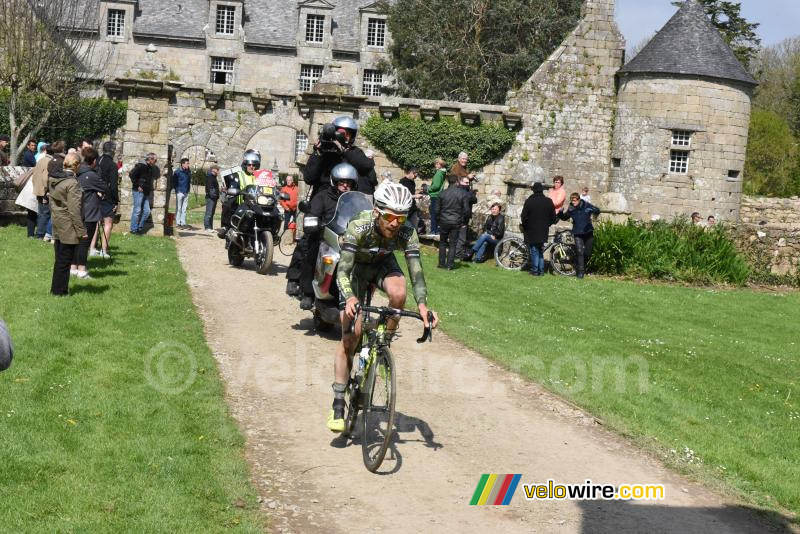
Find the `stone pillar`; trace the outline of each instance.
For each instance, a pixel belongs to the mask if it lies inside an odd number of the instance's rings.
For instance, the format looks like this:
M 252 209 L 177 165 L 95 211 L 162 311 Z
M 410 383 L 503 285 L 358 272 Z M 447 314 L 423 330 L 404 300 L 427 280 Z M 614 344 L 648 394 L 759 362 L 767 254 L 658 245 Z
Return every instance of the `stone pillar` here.
M 121 151 L 123 166 L 121 171 L 120 202 L 121 226 L 129 228 L 132 208 L 132 193 L 129 173 L 137 162 L 141 161 L 147 153 L 155 153 L 158 157 L 157 165 L 160 170 L 160 177 L 154 185 L 154 189 L 151 199 L 152 221 L 153 227 L 147 231 L 152 235 L 164 235 L 168 198 L 166 169 L 168 162 L 168 123 L 170 99 L 177 91 L 181 84 L 177 83 L 138 79 L 118 79 L 108 88 L 126 93 L 128 105 L 127 121 L 122 130 L 121 138 L 122 142 Z M 150 228 L 148 222 L 144 228 Z

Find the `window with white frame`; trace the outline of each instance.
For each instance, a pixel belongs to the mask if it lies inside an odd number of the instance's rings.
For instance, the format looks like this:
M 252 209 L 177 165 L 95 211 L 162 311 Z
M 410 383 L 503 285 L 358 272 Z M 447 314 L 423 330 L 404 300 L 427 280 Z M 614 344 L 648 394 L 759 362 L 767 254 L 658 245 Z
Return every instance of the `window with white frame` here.
M 297 131 L 295 137 L 295 160 L 298 160 L 305 152 L 308 146 L 308 138 L 306 134 L 302 131 Z
M 234 35 L 235 23 L 235 6 L 223 5 L 218 5 L 216 13 L 216 33 L 222 35 Z
M 681 150 L 670 150 L 670 157 L 669 172 L 673 174 L 687 174 L 688 172 L 689 151 Z
M 374 47 L 378 47 L 382 48 L 385 47 L 386 25 L 386 20 L 371 18 L 368 19 L 367 32 L 367 46 Z
M 324 39 L 324 23 L 325 19 L 324 15 L 308 14 L 306 20 L 306 32 L 305 41 L 311 43 L 322 43 Z
M 109 9 L 107 13 L 107 22 L 106 31 L 108 37 L 124 37 L 125 21 L 125 10 Z
M 299 84 L 299 89 L 302 91 L 310 91 L 314 85 L 320 78 L 322 74 L 323 68 L 321 65 L 301 65 Z
M 381 96 L 381 88 L 383 80 L 383 74 L 377 70 L 365 69 L 363 74 L 362 95 L 367 96 Z
M 674 130 L 672 133 L 672 146 L 678 146 L 689 147 L 691 143 L 692 132 L 688 131 L 678 130 Z
M 217 58 L 211 58 L 211 72 L 210 81 L 214 84 L 219 84 L 232 85 L 234 82 L 234 58 Z

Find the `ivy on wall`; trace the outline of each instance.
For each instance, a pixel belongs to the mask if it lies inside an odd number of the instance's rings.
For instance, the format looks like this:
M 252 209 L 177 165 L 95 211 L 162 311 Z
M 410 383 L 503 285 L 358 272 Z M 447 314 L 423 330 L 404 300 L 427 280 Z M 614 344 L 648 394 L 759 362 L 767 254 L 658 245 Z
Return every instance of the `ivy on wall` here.
M 435 160 L 440 157 L 446 161 L 449 168 L 456 160 L 459 153 L 463 151 L 469 154 L 469 170 L 477 170 L 502 157 L 513 145 L 516 134 L 500 125 L 482 123 L 476 126 L 468 126 L 452 118 L 445 117 L 438 120 L 429 121 L 414 118 L 409 113 L 402 113 L 396 117 L 387 121 L 378 115 L 372 115 L 366 122 L 361 131 L 371 144 L 386 154 L 389 159 L 404 169 L 416 166 L 422 178 L 431 178 L 435 171 L 433 165 Z

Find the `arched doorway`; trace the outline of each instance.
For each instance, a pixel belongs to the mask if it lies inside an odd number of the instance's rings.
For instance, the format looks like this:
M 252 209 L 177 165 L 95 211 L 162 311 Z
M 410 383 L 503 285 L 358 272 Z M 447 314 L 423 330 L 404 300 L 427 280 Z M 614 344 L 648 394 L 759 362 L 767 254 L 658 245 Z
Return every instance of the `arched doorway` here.
M 262 159 L 262 168 L 272 169 L 276 161 L 280 172 L 284 173 L 296 168 L 295 161 L 295 154 L 297 138 L 297 131 L 293 128 L 286 126 L 272 126 L 258 131 L 250 140 L 247 145 L 247 148 L 253 148 L 260 151 Z

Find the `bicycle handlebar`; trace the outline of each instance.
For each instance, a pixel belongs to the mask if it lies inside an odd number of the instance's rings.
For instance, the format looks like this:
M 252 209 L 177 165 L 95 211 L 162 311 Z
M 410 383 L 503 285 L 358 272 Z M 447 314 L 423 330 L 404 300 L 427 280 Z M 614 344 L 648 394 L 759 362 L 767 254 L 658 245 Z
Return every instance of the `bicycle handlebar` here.
M 377 314 L 383 318 L 395 316 L 414 318 L 423 321 L 422 317 L 419 313 L 388 307 L 363 306 L 356 304 L 356 313 L 347 330 L 348 335 L 354 333 L 355 327 L 355 323 L 360 312 L 364 311 Z M 418 344 L 427 341 L 432 342 L 432 335 L 433 313 L 428 311 L 428 326 L 424 328 L 422 336 L 416 340 Z

